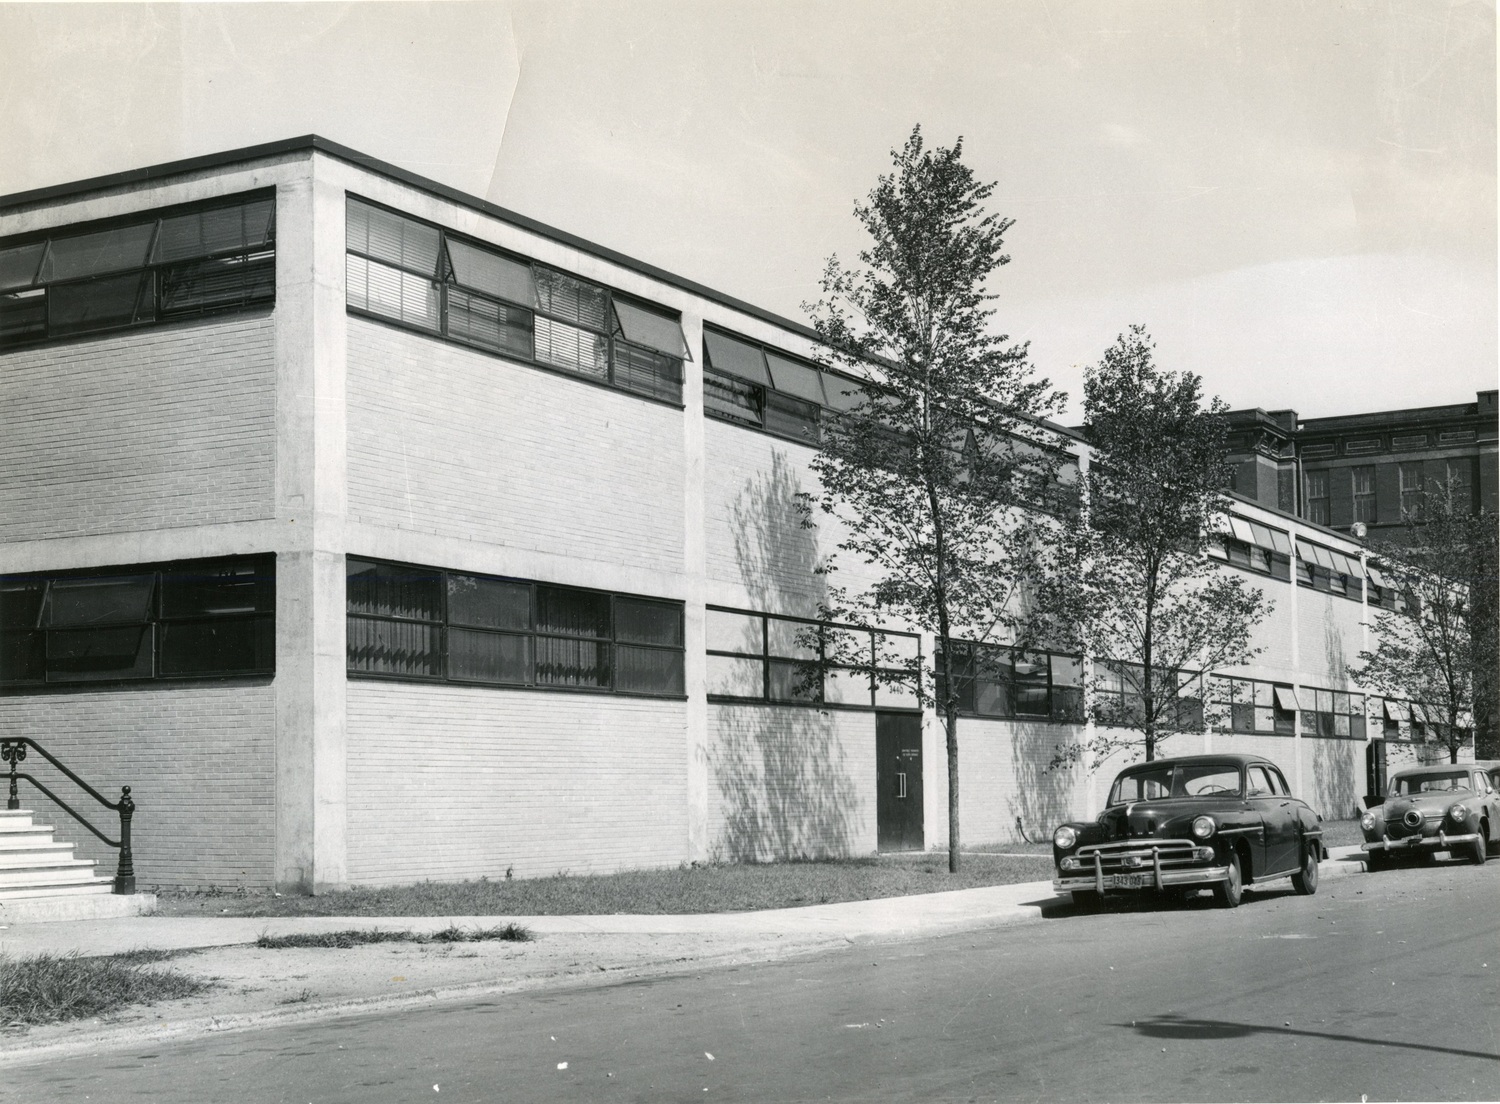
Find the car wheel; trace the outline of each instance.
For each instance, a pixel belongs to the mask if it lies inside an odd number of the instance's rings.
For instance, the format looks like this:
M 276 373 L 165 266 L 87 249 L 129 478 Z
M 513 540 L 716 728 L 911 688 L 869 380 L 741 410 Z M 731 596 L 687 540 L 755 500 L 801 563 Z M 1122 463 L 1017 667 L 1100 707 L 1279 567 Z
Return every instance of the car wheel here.
M 1071 890 L 1071 894 L 1074 906 L 1083 909 L 1091 909 L 1096 908 L 1100 905 L 1101 894 L 1095 890 Z
M 1317 892 L 1319 876 L 1318 845 L 1314 842 L 1305 848 L 1301 870 L 1292 876 L 1292 882 L 1295 892 L 1300 895 L 1313 895 Z
M 1213 893 L 1220 906 L 1227 908 L 1235 908 L 1241 903 L 1243 888 L 1242 874 L 1239 855 L 1231 849 L 1227 857 L 1227 875 L 1225 881 L 1217 883 L 1213 886 Z
M 1478 830 L 1478 837 L 1470 844 L 1469 859 L 1475 865 L 1483 865 L 1487 859 L 1486 827 L 1481 823 Z

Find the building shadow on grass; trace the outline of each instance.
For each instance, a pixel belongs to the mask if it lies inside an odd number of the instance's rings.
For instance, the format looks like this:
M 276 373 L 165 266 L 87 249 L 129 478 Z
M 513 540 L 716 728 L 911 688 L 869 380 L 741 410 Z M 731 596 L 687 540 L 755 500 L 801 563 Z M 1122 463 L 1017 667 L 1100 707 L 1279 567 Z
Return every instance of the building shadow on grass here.
M 863 756 L 864 748 L 846 746 L 841 735 L 855 726 L 838 723 L 841 715 L 809 705 L 715 705 L 710 706 L 709 766 L 718 794 L 722 822 L 716 849 L 723 858 L 740 862 L 850 856 L 864 832 L 864 801 L 849 759 Z M 736 558 L 742 581 L 756 611 L 806 617 L 814 616 L 827 586 L 816 570 L 820 564 L 816 529 L 804 525 L 798 497 L 803 487 L 783 452 L 777 450 L 771 468 L 748 479 L 733 502 L 730 513 Z M 743 650 L 760 652 L 760 641 L 746 640 Z M 873 766 L 873 745 L 867 750 Z

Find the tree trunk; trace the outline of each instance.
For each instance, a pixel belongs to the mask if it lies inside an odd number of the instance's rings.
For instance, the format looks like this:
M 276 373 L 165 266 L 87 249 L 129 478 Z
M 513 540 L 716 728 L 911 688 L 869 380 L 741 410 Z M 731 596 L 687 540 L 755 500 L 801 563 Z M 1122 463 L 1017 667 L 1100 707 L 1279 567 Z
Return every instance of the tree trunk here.
M 957 712 L 950 702 L 945 717 L 949 799 L 948 817 L 949 821 L 949 872 L 955 875 L 960 869 L 959 780 L 958 767 Z

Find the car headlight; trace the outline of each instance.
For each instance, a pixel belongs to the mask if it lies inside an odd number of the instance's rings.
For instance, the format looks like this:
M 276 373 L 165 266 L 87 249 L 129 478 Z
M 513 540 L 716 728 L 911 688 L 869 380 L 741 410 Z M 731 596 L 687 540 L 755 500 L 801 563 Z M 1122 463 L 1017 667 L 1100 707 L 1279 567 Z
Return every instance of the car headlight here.
M 1053 838 L 1054 845 L 1061 850 L 1071 849 L 1077 843 L 1077 831 L 1070 826 L 1064 825 L 1056 829 Z
M 1192 832 L 1194 837 L 1200 839 L 1206 839 L 1213 835 L 1216 829 L 1216 823 L 1211 816 L 1203 815 L 1195 818 L 1192 823 Z
M 1457 823 L 1466 820 L 1469 812 L 1466 806 L 1460 802 L 1450 807 L 1448 814 L 1450 819 Z
M 1362 816 L 1360 822 L 1361 828 L 1366 831 L 1370 831 L 1374 829 L 1377 822 L 1375 816 L 1371 813 L 1367 811 Z

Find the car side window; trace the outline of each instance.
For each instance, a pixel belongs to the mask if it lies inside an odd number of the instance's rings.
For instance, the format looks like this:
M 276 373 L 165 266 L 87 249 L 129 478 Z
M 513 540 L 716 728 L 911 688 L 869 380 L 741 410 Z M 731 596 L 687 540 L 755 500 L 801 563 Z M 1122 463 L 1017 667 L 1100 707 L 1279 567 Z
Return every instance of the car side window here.
M 1249 769 L 1249 787 L 1248 796 L 1253 798 L 1267 796 L 1274 792 L 1263 768 L 1259 766 L 1254 766 Z
M 1268 768 L 1267 773 L 1273 785 L 1273 791 L 1279 795 L 1290 796 L 1290 789 L 1278 768 Z

